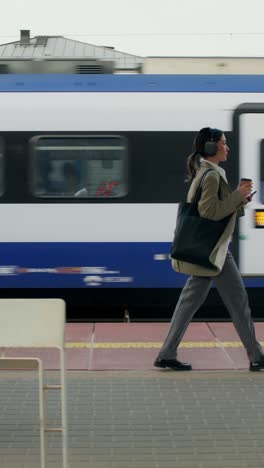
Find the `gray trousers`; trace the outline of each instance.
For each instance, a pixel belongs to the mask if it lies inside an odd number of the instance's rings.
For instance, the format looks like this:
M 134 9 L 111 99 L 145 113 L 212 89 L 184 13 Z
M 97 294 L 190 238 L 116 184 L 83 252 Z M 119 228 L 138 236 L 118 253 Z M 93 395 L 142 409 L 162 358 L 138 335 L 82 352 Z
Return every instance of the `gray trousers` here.
M 159 357 L 165 359 L 175 359 L 178 346 L 193 316 L 206 299 L 212 282 L 213 281 L 225 305 L 229 312 L 238 334 L 247 352 L 250 361 L 254 362 L 264 358 L 264 352 L 260 345 L 256 339 L 254 326 L 248 301 L 248 297 L 239 271 L 234 261 L 232 254 L 228 251 L 222 271 L 218 276 L 212 277 L 189 276 L 180 296 L 173 315 L 170 328 L 168 334 L 160 351 Z

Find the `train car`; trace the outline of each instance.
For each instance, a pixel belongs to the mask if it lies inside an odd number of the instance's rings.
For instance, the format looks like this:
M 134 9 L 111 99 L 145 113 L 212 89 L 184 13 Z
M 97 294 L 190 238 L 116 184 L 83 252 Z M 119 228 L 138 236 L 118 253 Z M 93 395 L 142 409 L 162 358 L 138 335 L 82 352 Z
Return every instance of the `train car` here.
M 225 166 L 231 187 L 235 188 L 240 177 L 252 178 L 257 192 L 240 221 L 232 242 L 232 249 L 249 292 L 254 314 L 261 320 L 264 282 L 263 230 L 264 226 L 264 78 L 260 75 L 68 75 L 26 75 L 0 75 L 0 220 L 0 297 L 63 297 L 68 304 L 68 320 L 118 320 L 130 314 L 132 320 L 151 320 L 168 318 L 187 277 L 172 270 L 169 256 L 177 212 L 177 204 L 185 199 L 188 187 L 185 181 L 187 155 L 191 153 L 194 136 L 201 127 L 208 126 L 224 129 L 230 148 L 230 156 Z M 227 316 L 213 288 L 199 316 L 213 319 Z

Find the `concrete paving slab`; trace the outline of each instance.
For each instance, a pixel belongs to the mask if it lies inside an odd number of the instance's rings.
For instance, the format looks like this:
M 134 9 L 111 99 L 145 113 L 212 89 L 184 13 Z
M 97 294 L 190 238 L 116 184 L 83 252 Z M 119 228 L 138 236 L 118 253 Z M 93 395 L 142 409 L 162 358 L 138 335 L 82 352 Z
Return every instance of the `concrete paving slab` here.
M 97 323 L 95 326 L 95 332 L 94 341 L 97 342 L 143 342 L 141 341 L 152 342 L 163 341 L 168 331 L 170 324 L 168 323 Z M 188 328 L 184 336 L 184 341 L 210 341 L 214 340 L 214 335 L 206 323 L 191 323 Z
M 73 348 L 75 349 L 66 349 L 65 352 L 65 366 L 67 370 L 88 370 L 90 367 L 90 360 L 91 352 L 92 352 L 90 348 L 78 349 Z
M 91 367 L 94 370 L 116 370 L 120 369 L 124 370 L 147 369 L 145 370 L 153 368 L 153 363 L 158 353 L 158 349 L 95 349 L 93 352 L 93 357 Z
M 93 332 L 95 325 L 92 323 L 67 323 L 65 326 L 65 341 L 68 342 L 91 342 L 91 340 Z
M 208 322 L 207 324 L 210 329 L 215 337 L 219 340 L 224 342 L 225 341 L 240 341 L 240 339 L 232 322 Z M 255 325 L 256 335 L 258 340 L 260 341 L 264 341 L 264 322 L 256 322 Z
M 133 370 L 138 369 L 150 369 L 153 367 L 153 363 L 158 354 L 158 349 L 95 349 L 93 352 L 93 356 L 91 368 L 94 370 L 108 370 L 129 369 Z M 220 370 L 227 369 L 232 369 L 236 368 L 234 363 L 223 348 L 198 348 L 192 349 L 180 348 L 178 356 L 182 361 L 192 363 L 194 369 L 215 370 L 216 368 Z
M 202 341 L 208 342 L 215 341 L 215 337 L 214 334 L 208 326 L 206 322 L 194 322 L 189 325 L 183 338 L 183 341 L 191 341 L 204 342 Z
M 255 322 L 256 332 L 257 338 L 262 341 L 264 341 L 264 322 L 257 322 L 256 324 Z
M 233 367 L 236 369 L 248 369 L 249 363 L 246 351 L 241 342 L 238 334 L 233 324 L 228 322 L 222 323 L 213 323 L 209 322 L 208 326 L 212 331 L 216 338 L 225 345 L 225 350 L 228 355 L 233 362 Z M 264 339 L 264 323 L 259 322 L 255 324 L 256 335 L 258 340 L 263 343 Z
M 153 324 L 126 323 L 122 324 L 95 324 L 95 344 L 105 342 L 109 343 L 109 349 L 95 349 L 93 352 L 92 369 L 151 369 L 154 361 L 160 348 L 156 346 L 156 350 L 148 349 L 144 349 L 144 343 L 153 343 L 153 347 L 157 344 L 161 345 L 169 329 L 169 324 Z M 191 349 L 192 343 L 197 343 L 204 342 L 215 343 L 217 339 L 206 323 L 191 323 L 186 332 L 183 338 L 183 343 L 190 343 L 190 349 L 180 349 L 179 355 L 183 356 L 183 360 L 192 362 L 194 369 L 216 369 L 234 369 L 234 364 L 224 349 L 213 347 L 206 349 L 200 348 Z M 128 343 L 138 342 L 140 350 L 130 349 L 124 349 L 121 343 Z M 117 349 L 111 349 L 111 342 L 116 343 Z M 120 349 L 117 348 L 120 342 Z
M 95 323 L 95 342 L 127 342 L 134 341 L 139 342 L 146 341 L 151 342 L 158 341 L 162 341 L 166 334 L 168 327 L 168 323 Z
M 212 333 L 218 340 L 223 341 L 239 341 L 240 339 L 238 335 L 232 322 L 207 322 L 208 326 L 210 329 Z
M 197 348 L 193 349 L 179 348 L 178 358 L 184 362 L 190 362 L 194 370 L 215 370 L 217 367 L 217 370 L 237 369 L 233 361 L 228 354 L 225 349 L 219 348 L 212 348 Z
M 67 394 L 69 445 L 69 468 L 209 468 L 260 468 L 264 466 L 262 442 L 264 428 L 263 373 L 254 373 L 233 371 L 176 373 L 152 371 L 79 372 L 67 372 Z M 3 430 L 0 434 L 0 443 L 6 435 L 9 441 L 7 446 L 0 444 L 1 468 L 39 468 L 38 421 L 38 394 L 36 381 L 30 373 L 0 372 L 0 425 Z M 51 433 L 49 437 L 48 451 L 48 467 L 56 468 L 60 467 L 60 437 Z M 48 423 L 53 423 L 59 416 L 59 402 L 53 391 L 49 399 L 50 407 L 47 412 Z M 48 383 L 55 381 L 59 375 L 55 372 L 46 372 Z
M 65 330 L 66 344 L 65 360 L 67 370 L 114 369 L 151 369 L 155 358 L 161 346 L 169 328 L 169 323 L 117 323 L 79 324 L 66 324 Z M 247 356 L 232 323 L 194 323 L 190 324 L 179 347 L 179 358 L 192 363 L 194 369 L 214 370 L 233 369 L 248 369 L 248 363 Z M 56 370 L 59 366 L 57 350 L 40 349 L 36 350 L 28 349 L 6 350 L 6 356 L 22 357 L 39 357 L 43 361 L 45 369 Z M 255 323 L 259 341 L 264 342 L 264 323 Z

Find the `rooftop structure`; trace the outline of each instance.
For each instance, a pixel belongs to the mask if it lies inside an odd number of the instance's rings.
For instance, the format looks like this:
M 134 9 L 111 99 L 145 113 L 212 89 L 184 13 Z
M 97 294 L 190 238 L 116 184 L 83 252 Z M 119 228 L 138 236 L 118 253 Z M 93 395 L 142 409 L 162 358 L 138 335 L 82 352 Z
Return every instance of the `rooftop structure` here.
M 36 36 L 31 39 L 29 30 L 20 30 L 20 40 L 10 43 L 0 45 L 0 73 L 77 73 L 81 74 L 100 73 L 140 73 L 144 58 L 117 51 L 111 47 L 98 46 L 66 38 L 62 36 Z
M 182 56 L 174 57 L 158 56 L 156 57 L 145 57 L 142 73 L 147 74 L 165 74 L 188 75 L 199 74 L 203 75 L 212 74 L 217 75 L 221 74 L 224 75 L 231 74 L 238 75 L 257 74 L 264 75 L 264 57 L 238 57 L 217 57 L 195 56 L 197 57 Z

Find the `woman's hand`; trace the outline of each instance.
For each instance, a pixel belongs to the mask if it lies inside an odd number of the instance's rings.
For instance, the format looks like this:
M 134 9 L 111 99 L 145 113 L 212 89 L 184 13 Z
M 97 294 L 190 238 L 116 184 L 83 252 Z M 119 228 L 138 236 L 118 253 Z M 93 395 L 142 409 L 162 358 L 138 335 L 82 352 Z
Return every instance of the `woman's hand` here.
M 247 182 L 249 183 L 245 183 L 239 184 L 239 185 L 237 189 L 241 194 L 244 198 L 250 197 L 252 190 L 253 185 L 252 182 Z

